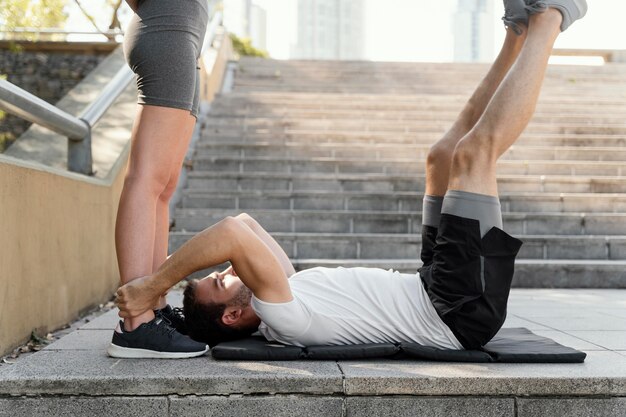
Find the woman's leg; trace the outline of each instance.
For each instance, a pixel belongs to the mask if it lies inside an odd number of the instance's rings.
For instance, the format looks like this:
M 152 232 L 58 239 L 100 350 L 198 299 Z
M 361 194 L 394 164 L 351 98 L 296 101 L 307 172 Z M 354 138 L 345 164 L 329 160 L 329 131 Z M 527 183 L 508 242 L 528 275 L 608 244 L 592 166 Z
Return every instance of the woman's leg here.
M 186 119 L 183 130 L 180 131 L 179 137 L 172 154 L 172 165 L 170 171 L 170 179 L 164 190 L 159 197 L 157 201 L 155 237 L 152 272 L 156 272 L 166 259 L 168 254 L 168 249 L 170 222 L 169 203 L 177 187 L 184 159 L 187 152 L 196 122 L 195 117 L 187 113 L 183 115 Z M 165 295 L 163 296 L 156 307 L 161 308 L 165 307 L 166 303 Z
M 167 235 L 169 231 L 169 215 L 167 207 L 174 188 L 173 181 L 178 175 L 196 120 L 187 110 L 147 105 L 139 105 L 133 129 L 130 160 L 119 205 L 116 226 L 116 247 L 122 285 L 136 278 L 149 275 L 164 261 L 167 253 Z M 125 330 L 132 330 L 141 324 L 150 321 L 155 316 L 151 310 L 139 316 L 125 321 Z

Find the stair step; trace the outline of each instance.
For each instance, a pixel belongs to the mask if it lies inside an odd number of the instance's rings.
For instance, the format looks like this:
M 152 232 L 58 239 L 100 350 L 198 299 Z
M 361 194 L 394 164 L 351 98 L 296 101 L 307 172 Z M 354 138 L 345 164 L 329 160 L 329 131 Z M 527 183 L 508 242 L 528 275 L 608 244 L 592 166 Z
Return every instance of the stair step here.
M 250 132 L 230 134 L 212 132 L 208 129 L 203 129 L 201 140 L 197 145 L 198 150 L 243 146 L 250 147 L 274 147 L 291 149 L 297 147 L 302 147 L 307 150 L 318 147 L 323 151 L 337 147 L 346 147 L 354 149 L 354 143 L 360 147 L 377 148 L 396 148 L 415 145 L 431 145 L 442 136 L 442 132 L 422 132 L 418 135 L 414 134 L 394 134 L 382 132 L 344 132 L 322 133 L 311 131 L 304 131 L 293 134 L 281 132 Z M 626 146 L 626 135 L 580 134 L 538 134 L 524 133 L 516 142 L 516 146 L 553 146 L 622 147 Z
M 258 105 L 247 109 L 231 108 L 227 111 L 212 108 L 210 113 L 204 120 L 205 124 L 215 126 L 237 124 L 257 123 L 261 121 L 287 123 L 313 121 L 324 121 L 340 123 L 362 123 L 366 121 L 371 122 L 412 124 L 434 122 L 442 122 L 451 124 L 457 117 L 460 109 L 456 108 L 448 110 L 439 109 L 435 112 L 431 109 L 419 111 L 402 112 L 374 111 L 352 111 L 332 109 L 326 110 L 312 110 L 280 109 L 265 113 L 258 111 Z M 558 109 L 561 111 L 550 114 L 538 112 L 532 117 L 531 125 L 544 125 L 557 123 L 567 125 L 576 125 L 593 123 L 624 124 L 623 112 L 608 113 L 603 109 L 595 114 L 590 112 L 577 114 L 571 112 L 563 113 L 563 109 Z
M 278 122 L 268 119 L 240 120 L 230 119 L 208 120 L 203 124 L 209 131 L 232 134 L 261 131 L 282 132 L 294 134 L 301 131 L 310 132 L 329 133 L 346 131 L 369 132 L 386 132 L 413 133 L 445 131 L 450 127 L 451 121 L 442 121 L 438 120 L 428 121 L 399 122 L 359 120 L 336 120 L 282 119 Z M 592 120 L 585 122 L 563 124 L 551 123 L 531 123 L 524 131 L 530 133 L 557 133 L 596 134 L 600 133 L 626 135 L 626 122 L 609 124 Z
M 387 233 L 412 234 L 421 233 L 421 212 L 400 212 L 296 210 L 246 210 L 269 232 L 359 233 Z M 504 229 L 511 234 L 566 235 L 626 235 L 626 213 L 594 213 L 590 214 L 570 213 L 503 213 Z M 211 209 L 176 209 L 176 231 L 200 231 L 226 217 L 240 214 L 239 210 Z
M 516 261 L 513 286 L 519 288 L 626 288 L 626 261 L 586 260 L 530 260 L 520 259 Z M 291 261 L 298 270 L 307 269 L 315 266 L 334 267 L 340 266 L 347 267 L 355 267 L 359 266 L 398 270 L 407 273 L 414 273 L 421 265 L 421 261 L 409 261 L 401 259 L 356 260 L 352 259 L 295 259 Z
M 299 97 L 292 95 L 279 96 L 271 94 L 261 97 L 239 96 L 235 94 L 230 94 L 221 97 L 211 104 L 211 112 L 208 117 L 290 117 L 295 118 L 316 116 L 320 118 L 342 119 L 389 118 L 395 120 L 403 120 L 407 119 L 418 120 L 440 116 L 444 119 L 456 117 L 465 104 L 467 97 L 456 95 L 422 95 L 400 96 L 402 100 L 396 96 L 388 97 L 380 94 L 377 101 L 366 100 L 361 102 L 362 95 L 350 95 L 352 100 L 348 101 L 346 95 L 335 97 L 329 94 L 313 97 Z M 626 100 L 609 102 L 602 100 L 597 103 L 582 103 L 578 100 L 570 102 L 562 98 L 557 101 L 551 101 L 549 97 L 543 95 L 531 120 L 553 117 L 563 120 L 570 118 L 584 119 L 608 116 L 618 116 L 626 110 Z
M 347 152 L 335 157 L 323 157 L 300 154 L 296 156 L 269 155 L 257 156 L 210 156 L 203 152 L 197 152 L 193 162 L 194 169 L 205 171 L 232 172 L 271 172 L 294 173 L 361 173 L 384 174 L 424 174 L 426 162 L 424 156 L 425 151 L 415 151 L 408 149 L 404 153 L 398 152 L 373 155 L 365 149 L 357 149 L 351 155 Z M 589 161 L 596 156 L 600 159 L 605 155 L 599 155 L 589 151 L 586 155 L 588 160 L 545 160 L 525 158 L 535 152 L 530 148 L 527 155 L 515 149 L 505 153 L 498 163 L 498 173 L 513 175 L 566 175 L 589 176 L 626 176 L 626 165 L 622 162 Z M 565 158 L 568 154 L 580 158 L 586 157 L 582 151 L 574 155 L 570 152 L 564 151 L 560 154 L 556 151 L 552 154 L 544 154 L 543 157 Z M 280 149 L 275 152 L 281 154 Z
M 380 192 L 387 191 L 416 191 L 424 189 L 425 176 L 418 174 L 413 175 L 389 174 L 308 174 L 258 173 L 252 172 L 240 173 L 196 171 L 190 173 L 188 179 L 188 186 L 192 188 L 200 188 L 217 192 L 221 190 L 272 190 L 295 191 L 318 190 L 341 191 Z M 547 175 L 501 175 L 498 179 L 498 185 L 500 192 L 543 192 L 584 193 L 626 193 L 626 177 L 583 177 Z
M 342 259 L 395 259 L 418 260 L 421 249 L 421 236 L 417 234 L 351 234 L 329 233 L 286 233 L 273 233 L 272 237 L 279 243 L 289 258 Z M 585 254 L 585 259 L 606 260 L 622 260 L 626 258 L 626 236 L 611 236 L 517 235 L 524 243 L 518 255 L 518 259 L 580 259 L 582 250 Z M 169 248 L 171 254 L 196 234 L 192 232 L 173 232 L 170 236 Z
M 375 111 L 390 112 L 438 111 L 449 112 L 459 112 L 467 101 L 467 94 L 450 94 L 446 95 L 434 94 L 357 94 L 307 93 L 251 92 L 241 93 L 234 91 L 226 95 L 220 96 L 211 106 L 211 110 L 222 111 L 226 109 L 235 111 L 242 110 L 249 112 L 267 112 L 275 115 L 283 112 L 308 110 L 319 111 L 323 110 L 334 111 L 365 112 Z M 561 114 L 565 112 L 575 114 L 597 114 L 601 113 L 612 114 L 618 114 L 626 109 L 626 97 L 620 98 L 604 97 L 600 95 L 593 97 L 587 96 L 584 102 L 580 101 L 580 96 L 552 96 L 543 94 L 537 104 L 536 115 L 547 114 Z
M 298 192 L 268 190 L 264 191 L 254 190 L 242 191 L 224 190 L 217 192 L 189 188 L 183 191 L 182 208 L 193 208 L 248 210 L 254 209 L 307 210 L 349 210 L 364 211 L 368 210 L 381 211 L 420 211 L 422 206 L 423 193 L 415 192 L 348 192 L 321 190 L 315 190 Z M 569 212 L 578 213 L 585 212 L 626 213 L 626 194 L 576 194 L 554 193 L 519 193 L 517 194 L 500 194 L 500 200 L 503 212 Z

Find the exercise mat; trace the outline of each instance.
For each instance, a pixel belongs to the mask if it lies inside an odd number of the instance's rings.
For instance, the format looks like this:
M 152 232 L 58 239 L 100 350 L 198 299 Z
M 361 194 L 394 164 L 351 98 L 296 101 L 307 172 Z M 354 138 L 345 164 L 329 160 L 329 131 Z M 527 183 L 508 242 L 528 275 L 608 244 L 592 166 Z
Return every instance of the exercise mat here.
M 269 342 L 262 337 L 256 336 L 218 344 L 212 348 L 211 353 L 215 359 L 234 360 L 261 360 L 265 361 L 280 360 L 341 360 L 379 358 L 408 359 L 431 361 L 485 363 L 493 362 L 506 363 L 582 363 L 586 357 L 585 353 L 560 344 L 548 338 L 537 335 L 525 328 L 502 328 L 495 337 L 480 350 L 450 350 L 427 347 L 412 343 L 388 343 L 333 346 L 318 346 L 300 347 L 285 345 L 275 342 Z

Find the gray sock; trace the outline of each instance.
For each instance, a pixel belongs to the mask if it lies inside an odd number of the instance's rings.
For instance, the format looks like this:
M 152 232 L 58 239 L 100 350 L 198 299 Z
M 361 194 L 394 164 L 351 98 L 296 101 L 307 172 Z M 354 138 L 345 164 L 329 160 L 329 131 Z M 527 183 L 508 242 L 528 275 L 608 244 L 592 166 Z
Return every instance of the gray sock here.
M 435 227 L 438 228 L 440 222 L 442 205 L 445 197 L 440 196 L 424 195 L 423 201 L 422 220 L 422 225 Z
M 456 216 L 478 220 L 480 224 L 480 229 L 481 237 L 485 235 L 492 227 L 503 228 L 501 209 L 500 203 L 498 198 L 493 196 L 455 190 L 448 190 L 443 200 L 442 213 L 451 214 Z

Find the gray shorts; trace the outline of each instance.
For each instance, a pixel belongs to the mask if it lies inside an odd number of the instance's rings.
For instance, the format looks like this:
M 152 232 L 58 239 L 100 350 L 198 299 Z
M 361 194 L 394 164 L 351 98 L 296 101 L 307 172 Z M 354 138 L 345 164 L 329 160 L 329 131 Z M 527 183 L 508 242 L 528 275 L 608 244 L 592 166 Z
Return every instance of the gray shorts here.
M 124 37 L 123 48 L 126 61 L 132 70 L 137 75 L 138 103 L 189 110 L 193 116 L 197 118 L 200 98 L 199 59 L 208 21 L 208 2 L 204 0 L 141 0 L 138 9 L 127 26 Z

